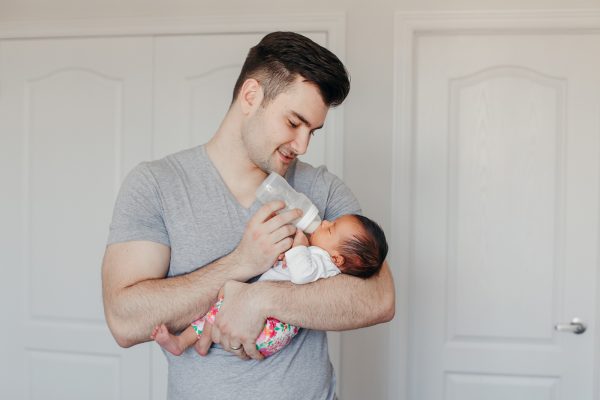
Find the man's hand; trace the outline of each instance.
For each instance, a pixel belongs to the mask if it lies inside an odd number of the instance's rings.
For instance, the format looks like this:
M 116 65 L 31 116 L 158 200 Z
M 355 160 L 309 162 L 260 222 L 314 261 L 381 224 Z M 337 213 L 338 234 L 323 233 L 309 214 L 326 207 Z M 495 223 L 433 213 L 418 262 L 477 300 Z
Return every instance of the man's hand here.
M 226 350 L 244 359 L 252 358 L 261 361 L 264 357 L 256 348 L 256 340 L 263 328 L 267 317 L 261 313 L 261 307 L 256 304 L 256 294 L 251 292 L 251 285 L 234 281 L 228 281 L 223 288 L 224 301 L 218 313 L 214 324 L 205 324 L 205 330 L 196 344 L 196 349 L 199 354 L 206 355 L 212 342 L 218 343 Z
M 286 203 L 279 201 L 274 201 L 266 204 L 260 208 L 250 220 L 243 235 L 242 239 L 233 253 L 238 258 L 238 264 L 253 269 L 254 276 L 261 274 L 271 267 L 274 263 L 279 255 L 291 248 L 293 241 L 291 237 L 296 232 L 296 228 L 290 223 L 302 216 L 302 211 L 298 209 L 282 212 L 280 215 L 275 213 L 284 208 Z

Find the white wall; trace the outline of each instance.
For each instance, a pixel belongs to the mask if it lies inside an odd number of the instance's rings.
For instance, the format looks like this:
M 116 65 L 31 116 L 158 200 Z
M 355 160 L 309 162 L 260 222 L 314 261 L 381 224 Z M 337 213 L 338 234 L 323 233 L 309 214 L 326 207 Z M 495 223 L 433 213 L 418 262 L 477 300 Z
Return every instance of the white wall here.
M 150 17 L 205 15 L 247 15 L 250 20 L 253 15 L 330 12 L 346 12 L 346 56 L 344 61 L 352 76 L 352 89 L 345 106 L 345 142 L 343 151 L 345 156 L 344 177 L 359 199 L 365 212 L 379 222 L 388 233 L 391 229 L 390 220 L 392 206 L 390 202 L 391 188 L 393 102 L 394 12 L 417 10 L 479 10 L 554 9 L 577 9 L 600 8 L 600 0 L 465 0 L 371 0 L 367 1 L 317 0 L 292 1 L 288 0 L 260 0 L 251 2 L 240 0 L 215 1 L 195 0 L 0 0 L 0 23 L 9 21 L 109 17 Z M 382 399 L 388 396 L 387 387 L 389 380 L 398 380 L 398 371 L 388 371 L 388 340 L 399 336 L 388 324 L 380 326 L 344 333 L 343 340 L 341 380 L 343 384 L 338 393 L 344 400 L 363 399 Z M 396 318 L 403 324 L 403 315 L 397 314 Z M 392 271 L 399 267 L 392 265 Z M 390 243 L 393 253 L 394 243 Z

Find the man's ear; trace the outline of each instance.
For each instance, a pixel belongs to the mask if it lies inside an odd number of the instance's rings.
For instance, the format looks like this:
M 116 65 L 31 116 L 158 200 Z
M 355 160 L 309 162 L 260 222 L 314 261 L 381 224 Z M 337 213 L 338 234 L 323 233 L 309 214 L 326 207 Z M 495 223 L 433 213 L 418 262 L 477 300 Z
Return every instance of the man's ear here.
M 344 256 L 337 252 L 333 252 L 335 253 L 332 253 L 331 258 L 334 264 L 339 268 L 344 264 L 345 260 Z
M 256 79 L 250 78 L 245 81 L 240 89 L 239 97 L 241 108 L 244 114 L 248 114 L 252 113 L 255 109 L 259 107 L 262 102 L 263 98 L 263 92 L 262 87 Z

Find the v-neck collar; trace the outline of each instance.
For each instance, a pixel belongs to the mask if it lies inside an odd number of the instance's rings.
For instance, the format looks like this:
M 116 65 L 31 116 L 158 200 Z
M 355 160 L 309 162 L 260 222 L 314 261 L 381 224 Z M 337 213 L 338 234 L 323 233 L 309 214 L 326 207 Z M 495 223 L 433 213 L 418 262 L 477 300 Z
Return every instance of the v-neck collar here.
M 222 187 L 223 191 L 231 202 L 242 213 L 251 215 L 255 213 L 262 204 L 260 202 L 256 197 L 249 207 L 243 206 L 234 195 L 223 179 L 220 173 L 208 155 L 204 144 L 199 146 L 198 145 L 199 154 L 199 158 L 204 161 L 204 163 L 211 172 L 216 180 Z
M 206 144 L 198 145 L 198 156 L 201 161 L 202 159 L 206 166 L 211 172 L 222 187 L 227 196 L 231 202 L 240 211 L 246 214 L 252 215 L 263 205 L 256 197 L 250 207 L 244 207 L 233 194 L 223 179 L 220 173 L 208 155 L 206 148 Z M 283 178 L 293 187 L 294 185 L 293 179 L 298 160 L 296 158 L 288 168 Z

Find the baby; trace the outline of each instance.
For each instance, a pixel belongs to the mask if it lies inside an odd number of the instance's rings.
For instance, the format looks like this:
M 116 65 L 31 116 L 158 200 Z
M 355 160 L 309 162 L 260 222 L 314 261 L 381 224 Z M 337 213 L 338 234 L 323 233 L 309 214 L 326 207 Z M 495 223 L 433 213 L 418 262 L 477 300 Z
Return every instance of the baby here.
M 387 254 L 388 248 L 384 233 L 377 223 L 363 216 L 349 213 L 331 222 L 324 220 L 308 239 L 301 230 L 297 230 L 291 249 L 286 252 L 283 260 L 264 273 L 259 280 L 289 280 L 297 284 L 304 284 L 343 273 L 363 278 L 367 278 L 378 272 Z M 179 355 L 196 342 L 202 333 L 205 321 L 212 323 L 224 299 L 220 299 L 204 317 L 194 322 L 178 336 L 171 334 L 164 324 L 154 328 L 151 338 L 172 354 Z M 286 346 L 299 331 L 298 327 L 284 323 L 274 318 L 268 318 L 264 328 L 256 342 L 257 349 L 265 356 L 272 355 Z

